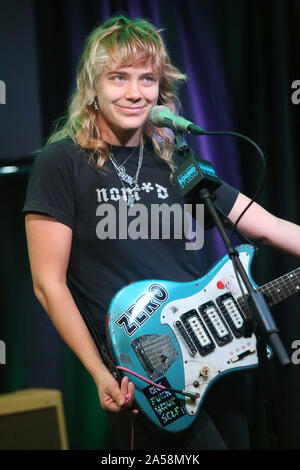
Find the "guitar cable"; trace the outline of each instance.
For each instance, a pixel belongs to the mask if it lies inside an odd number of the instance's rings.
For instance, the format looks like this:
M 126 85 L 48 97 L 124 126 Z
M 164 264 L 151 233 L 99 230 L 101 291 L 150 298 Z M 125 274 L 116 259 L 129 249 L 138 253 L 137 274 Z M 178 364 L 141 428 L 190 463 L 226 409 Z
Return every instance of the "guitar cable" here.
M 200 397 L 200 394 L 196 392 L 191 392 L 187 390 L 182 390 L 176 389 L 169 387 L 164 386 L 151 381 L 150 380 L 131 370 L 121 366 L 116 366 L 116 368 L 125 372 L 129 373 L 146 382 L 150 384 L 151 385 L 163 390 L 173 392 L 188 397 L 192 399 L 196 399 Z
M 185 390 L 180 390 L 158 384 L 154 382 L 127 368 L 120 366 L 115 366 L 115 368 L 124 372 L 131 374 L 144 381 L 155 387 L 165 391 L 168 391 L 183 395 L 188 397 L 194 400 L 200 397 L 200 394 L 196 392 L 192 392 Z M 131 432 L 131 441 L 130 450 L 134 450 L 134 421 L 135 415 L 136 414 L 132 413 Z M 129 400 L 129 395 L 125 395 L 125 402 L 126 404 Z

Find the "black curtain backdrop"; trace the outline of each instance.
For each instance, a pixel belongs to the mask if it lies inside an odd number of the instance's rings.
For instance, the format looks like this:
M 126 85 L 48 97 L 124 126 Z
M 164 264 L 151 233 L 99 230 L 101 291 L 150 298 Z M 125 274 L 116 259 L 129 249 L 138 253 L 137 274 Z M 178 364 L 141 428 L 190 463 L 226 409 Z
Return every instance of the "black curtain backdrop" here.
M 24 200 L 33 151 L 42 146 L 53 128 L 53 122 L 65 113 L 68 98 L 74 86 L 76 66 L 82 51 L 87 34 L 111 15 L 124 12 L 133 17 L 146 17 L 158 27 L 164 27 L 164 35 L 173 63 L 188 75 L 188 83 L 181 88 L 180 95 L 184 116 L 207 130 L 236 131 L 253 139 L 263 151 L 267 162 L 266 181 L 258 202 L 275 215 L 299 224 L 299 166 L 300 142 L 298 129 L 300 106 L 292 101 L 292 83 L 300 78 L 300 1 L 296 0 L 188 0 L 116 1 L 70 0 L 60 1 L 6 0 L 1 3 L 0 30 L 0 79 L 6 83 L 6 104 L 0 104 L 0 252 L 1 259 L 0 280 L 0 339 L 6 344 L 6 364 L 0 364 L 0 393 L 35 387 L 59 388 L 63 394 L 70 449 L 112 449 L 115 441 L 107 434 L 106 419 L 98 403 L 97 391 L 92 381 L 75 356 L 63 343 L 33 294 L 25 239 L 24 222 L 21 211 Z M 263 407 L 261 387 L 256 371 L 246 373 L 253 396 L 251 435 L 253 449 L 300 449 L 300 383 L 299 364 L 283 371 L 275 357 L 270 363 L 266 383 L 269 389 L 270 420 Z M 187 137 L 188 142 L 201 155 L 212 162 L 218 174 L 225 180 L 250 196 L 254 194 L 261 176 L 262 167 L 255 149 L 244 141 L 223 137 Z M 261 285 L 297 267 L 300 260 L 260 245 L 252 269 L 254 280 Z M 300 339 L 299 297 L 294 296 L 273 308 L 272 312 L 289 357 L 294 353 L 293 342 Z M 217 233 L 213 229 L 205 238 L 207 267 L 225 252 Z M 19 173 L 2 173 L 7 165 L 18 165 Z M 225 398 L 220 387 L 220 400 Z

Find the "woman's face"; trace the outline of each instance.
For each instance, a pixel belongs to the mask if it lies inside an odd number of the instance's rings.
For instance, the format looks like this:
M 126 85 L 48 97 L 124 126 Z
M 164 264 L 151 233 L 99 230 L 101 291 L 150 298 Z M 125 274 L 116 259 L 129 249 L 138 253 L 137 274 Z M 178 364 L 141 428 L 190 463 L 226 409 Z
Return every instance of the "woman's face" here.
M 96 93 L 100 107 L 98 119 L 98 123 L 104 140 L 116 145 L 138 145 L 141 133 L 141 128 L 146 121 L 151 108 L 157 104 L 159 92 L 159 81 L 157 77 L 154 73 L 152 65 L 138 64 L 119 68 L 117 68 L 112 65 L 104 70 L 99 77 L 96 87 Z

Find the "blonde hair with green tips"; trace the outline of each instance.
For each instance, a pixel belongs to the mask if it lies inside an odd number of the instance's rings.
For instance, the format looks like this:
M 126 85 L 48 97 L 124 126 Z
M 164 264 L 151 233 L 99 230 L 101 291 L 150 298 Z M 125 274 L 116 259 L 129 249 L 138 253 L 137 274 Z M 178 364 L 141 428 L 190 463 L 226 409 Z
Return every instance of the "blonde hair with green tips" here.
M 176 112 L 176 104 L 180 105 L 176 91 L 178 82 L 186 79 L 186 76 L 171 64 L 164 42 L 160 34 L 161 30 L 156 29 L 147 19 L 136 19 L 132 20 L 124 16 L 117 16 L 109 19 L 102 25 L 91 32 L 87 38 L 84 50 L 78 65 L 76 77 L 76 87 L 69 101 L 68 113 L 64 119 L 65 123 L 58 129 L 61 118 L 58 122 L 57 127 L 46 143 L 51 143 L 69 137 L 82 147 L 90 150 L 96 156 L 97 168 L 100 169 L 108 158 L 110 152 L 107 145 L 101 138 L 101 134 L 97 122 L 97 112 L 94 108 L 95 90 L 96 83 L 101 73 L 112 62 L 119 67 L 129 66 L 135 63 L 151 64 L 154 72 L 159 77 L 159 88 L 158 105 L 167 106 L 172 112 Z M 161 128 L 157 128 L 148 120 L 143 127 L 142 138 L 144 142 L 150 138 L 153 143 L 156 153 L 174 169 L 174 165 L 171 158 L 174 145 L 170 133 Z

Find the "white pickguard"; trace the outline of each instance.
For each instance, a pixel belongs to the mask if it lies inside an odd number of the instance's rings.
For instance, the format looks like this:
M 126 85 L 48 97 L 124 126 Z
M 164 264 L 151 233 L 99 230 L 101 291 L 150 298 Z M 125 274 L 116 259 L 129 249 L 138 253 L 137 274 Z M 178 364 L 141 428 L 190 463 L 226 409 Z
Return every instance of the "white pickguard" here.
M 216 345 L 215 349 L 205 357 L 198 352 L 192 357 L 182 337 L 174 325 L 175 321 L 180 318 L 180 315 L 193 309 L 197 309 L 201 305 L 210 301 L 214 301 L 217 297 L 224 293 L 229 292 L 236 298 L 242 295 L 232 267 L 231 261 L 227 261 L 217 274 L 204 288 L 194 295 L 188 298 L 178 299 L 167 304 L 162 311 L 161 316 L 161 324 L 168 324 L 173 331 L 177 339 L 180 346 L 184 368 L 185 389 L 200 394 L 200 398 L 193 400 L 186 397 L 186 410 L 191 415 L 195 414 L 208 385 L 223 372 L 242 367 L 252 366 L 258 363 L 256 351 L 256 339 L 255 334 L 248 338 L 242 337 L 238 338 L 234 337 L 229 343 L 221 346 Z M 248 253 L 243 252 L 240 257 L 245 268 L 249 262 L 249 257 Z M 217 282 L 228 280 L 227 287 L 221 290 L 217 288 Z M 239 360 L 237 356 L 248 350 L 252 353 Z M 193 385 L 198 381 L 198 386 Z M 226 321 L 223 319 L 227 327 Z

